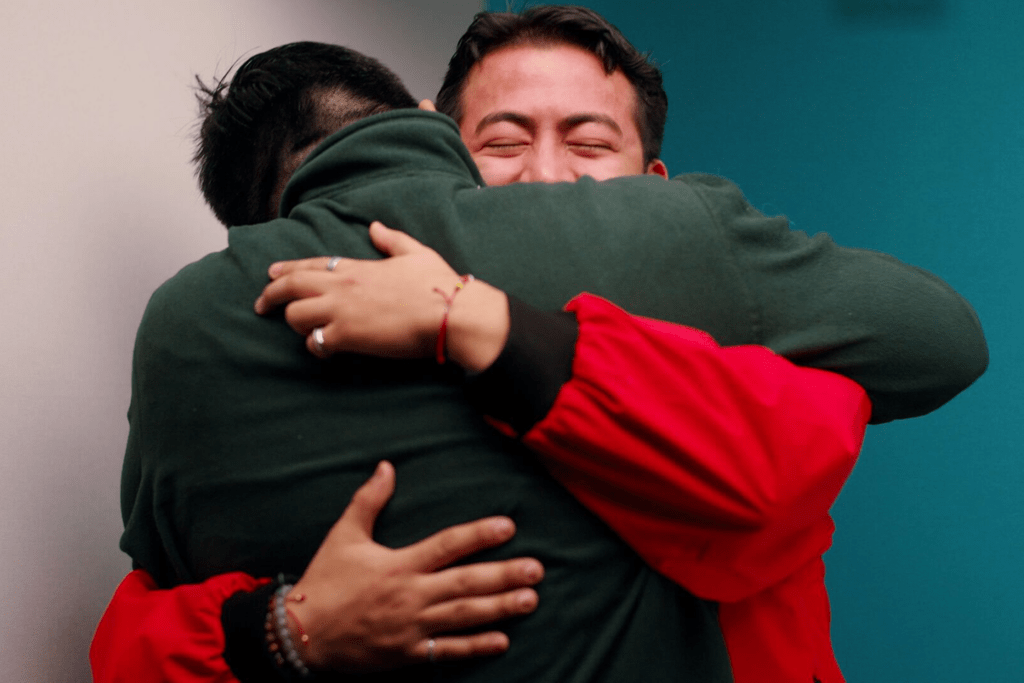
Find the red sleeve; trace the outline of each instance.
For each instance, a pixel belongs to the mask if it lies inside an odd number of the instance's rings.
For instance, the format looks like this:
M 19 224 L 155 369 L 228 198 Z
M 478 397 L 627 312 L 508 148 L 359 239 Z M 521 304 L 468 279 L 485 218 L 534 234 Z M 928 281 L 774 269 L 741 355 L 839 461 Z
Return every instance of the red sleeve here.
M 798 367 L 761 346 L 720 347 L 707 334 L 691 328 L 632 316 L 596 296 L 580 295 L 566 307 L 577 315 L 579 332 L 571 380 L 562 387 L 550 412 L 522 438 L 525 444 L 545 456 L 552 472 L 581 502 L 600 516 L 655 569 L 702 597 L 725 602 L 743 599 L 777 582 L 822 554 L 831 542 L 832 523 L 827 514 L 856 461 L 871 408 L 865 393 L 855 382 L 830 372 Z
M 160 589 L 146 571 L 134 570 L 119 585 L 99 624 L 90 647 L 90 658 L 94 683 L 238 683 L 223 657 L 225 640 L 221 619 L 221 608 L 225 600 L 238 591 L 251 591 L 268 581 L 235 572 L 214 577 L 201 584 L 185 585 L 170 589 Z

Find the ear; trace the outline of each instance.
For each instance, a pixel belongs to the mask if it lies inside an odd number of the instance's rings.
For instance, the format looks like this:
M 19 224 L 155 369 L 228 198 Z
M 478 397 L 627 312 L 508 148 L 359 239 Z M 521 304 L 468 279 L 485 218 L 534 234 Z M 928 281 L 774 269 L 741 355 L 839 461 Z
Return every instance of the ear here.
M 436 108 L 433 102 L 428 99 L 424 99 L 419 102 L 418 107 L 421 110 L 433 112 L 436 112 Z
M 646 174 L 651 174 L 660 176 L 664 179 L 668 179 L 668 173 L 666 165 L 659 159 L 655 159 L 648 164 L 645 171 Z

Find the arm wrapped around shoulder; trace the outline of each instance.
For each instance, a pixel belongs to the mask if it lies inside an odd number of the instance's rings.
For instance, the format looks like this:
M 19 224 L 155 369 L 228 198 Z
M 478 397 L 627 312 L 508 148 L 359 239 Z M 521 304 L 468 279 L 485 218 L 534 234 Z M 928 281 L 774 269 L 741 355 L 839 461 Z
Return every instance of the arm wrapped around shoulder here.
M 703 176 L 694 184 L 735 249 L 739 276 L 746 280 L 760 343 L 800 365 L 833 371 L 855 380 L 866 390 L 873 404 L 872 424 L 918 416 L 935 410 L 972 384 L 988 366 L 988 351 L 979 320 L 967 301 L 936 275 L 876 251 L 840 247 L 824 232 L 811 236 L 791 230 L 785 218 L 764 216 L 746 202 L 738 187 L 725 180 Z

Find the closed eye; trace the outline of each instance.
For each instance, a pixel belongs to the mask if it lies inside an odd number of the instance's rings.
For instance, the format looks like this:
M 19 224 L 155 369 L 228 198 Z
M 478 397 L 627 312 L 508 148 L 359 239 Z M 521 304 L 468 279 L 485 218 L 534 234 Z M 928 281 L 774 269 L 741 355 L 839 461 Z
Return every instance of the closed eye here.
M 483 150 L 504 156 L 511 156 L 522 152 L 528 144 L 524 142 L 501 141 L 496 142 L 487 143 L 483 146 Z
M 613 151 L 614 147 L 610 143 L 596 142 L 568 142 L 568 147 L 574 152 L 586 156 L 594 156 Z

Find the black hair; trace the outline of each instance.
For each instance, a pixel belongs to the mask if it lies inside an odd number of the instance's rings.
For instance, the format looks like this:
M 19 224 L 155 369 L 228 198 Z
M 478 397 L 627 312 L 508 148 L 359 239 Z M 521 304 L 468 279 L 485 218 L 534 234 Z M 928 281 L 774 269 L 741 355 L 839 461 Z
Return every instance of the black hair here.
M 197 75 L 197 95 L 201 111 L 194 162 L 202 193 L 219 220 L 227 226 L 265 222 L 276 216 L 279 197 L 287 178 L 282 172 L 285 161 L 294 154 L 358 119 L 393 109 L 415 107 L 416 102 L 398 77 L 378 61 L 342 46 L 311 42 L 297 42 L 278 47 L 251 57 L 240 66 L 228 83 L 227 74 L 208 87 Z
M 660 155 L 668 104 L 660 70 L 632 45 L 617 28 L 593 10 L 576 6 L 540 6 L 527 9 L 521 13 L 478 13 L 461 39 L 451 60 L 436 102 L 437 110 L 460 122 L 463 113 L 461 100 L 466 80 L 473 66 L 488 54 L 501 48 L 524 45 L 570 44 L 589 51 L 601 61 L 609 75 L 619 68 L 635 89 L 637 104 L 634 116 L 643 147 L 644 163 L 648 164 Z

